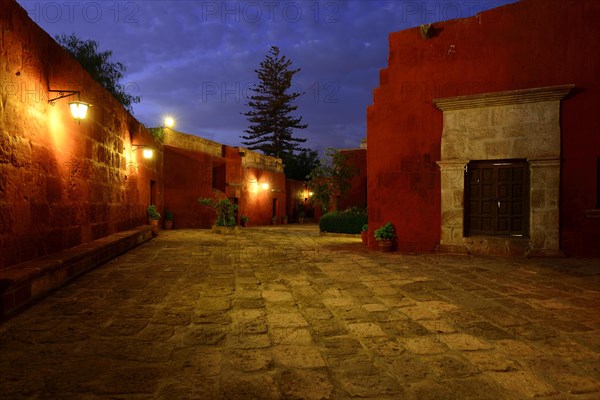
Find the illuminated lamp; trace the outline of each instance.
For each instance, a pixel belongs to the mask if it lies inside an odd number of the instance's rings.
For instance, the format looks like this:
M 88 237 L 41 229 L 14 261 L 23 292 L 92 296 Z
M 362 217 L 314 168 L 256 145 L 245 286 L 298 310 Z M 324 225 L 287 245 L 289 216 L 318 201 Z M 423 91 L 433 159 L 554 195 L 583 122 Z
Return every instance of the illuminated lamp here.
M 175 122 L 175 121 L 172 117 L 168 116 L 167 116 L 164 121 L 165 126 L 169 128 L 172 128 L 174 126 Z
M 268 190 L 269 188 L 269 184 L 265 182 L 261 184 L 261 186 L 263 190 Z
M 310 196 L 308 197 L 312 197 L 314 193 L 311 191 L 310 191 L 308 195 Z
M 79 120 L 85 119 L 88 109 L 90 105 L 87 103 L 79 101 L 75 101 L 69 103 L 72 115 L 74 119 Z
M 139 149 L 142 149 L 143 153 L 143 157 L 146 159 L 151 159 L 153 158 L 154 150 L 152 147 L 145 145 L 132 145 L 133 149 L 133 151 L 135 151 Z
M 48 100 L 49 104 L 53 106 L 57 100 L 67 97 L 78 95 L 78 101 L 73 101 L 69 103 L 71 113 L 74 119 L 78 121 L 85 119 L 88 110 L 92 105 L 88 103 L 81 101 L 79 91 L 55 90 L 49 90 L 49 92 L 54 93 L 58 93 L 59 96 Z

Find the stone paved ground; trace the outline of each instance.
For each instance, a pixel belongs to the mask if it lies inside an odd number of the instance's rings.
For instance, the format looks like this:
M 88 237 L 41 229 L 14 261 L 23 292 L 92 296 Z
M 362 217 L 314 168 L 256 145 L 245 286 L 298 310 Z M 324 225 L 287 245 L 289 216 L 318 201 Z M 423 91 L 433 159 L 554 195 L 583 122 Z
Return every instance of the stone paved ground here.
M 162 232 L 158 238 L 93 271 L 39 303 L 0 325 L 0 399 L 75 399 L 345 399 L 349 398 L 400 399 L 600 399 L 600 263 L 596 260 L 548 260 L 451 257 L 431 255 L 407 256 L 367 251 L 356 238 L 319 236 L 315 225 L 247 228 L 241 235 L 217 235 L 203 230 Z

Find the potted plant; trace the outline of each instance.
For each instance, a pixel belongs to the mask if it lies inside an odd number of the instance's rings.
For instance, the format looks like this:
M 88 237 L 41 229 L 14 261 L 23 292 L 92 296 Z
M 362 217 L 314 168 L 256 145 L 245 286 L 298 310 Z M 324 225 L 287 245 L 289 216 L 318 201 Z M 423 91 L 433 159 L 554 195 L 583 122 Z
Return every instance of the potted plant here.
M 240 218 L 240 223 L 242 227 L 246 227 L 249 221 L 249 217 L 245 215 L 242 215 Z
M 272 219 L 272 224 L 275 225 L 277 224 L 277 216 L 273 216 Z
M 167 230 L 171 230 L 173 227 L 173 213 L 170 211 L 166 211 L 165 213 L 164 224 L 164 228 Z
M 367 245 L 368 241 L 368 224 L 364 224 L 361 229 L 361 239 L 363 244 L 366 245 Z
M 152 204 L 147 207 L 147 212 L 149 223 L 152 227 L 153 236 L 156 236 L 158 233 L 158 222 L 161 216 L 160 215 L 157 210 L 155 205 Z
M 396 236 L 395 229 L 391 222 L 387 222 L 387 223 L 383 225 L 379 228 L 375 230 L 374 234 L 375 238 L 379 243 L 379 247 L 381 252 L 388 252 L 392 251 L 393 240 Z
M 288 219 L 287 215 L 283 215 L 285 216 L 282 216 L 282 224 L 286 224 L 288 223 Z
M 216 197 L 214 198 L 199 198 L 198 201 L 201 205 L 208 207 L 216 212 L 216 218 L 213 230 L 216 231 L 220 231 L 220 229 L 214 229 L 222 227 L 227 231 L 236 227 L 237 223 L 235 215 L 235 210 L 239 207 L 234 204 L 226 197 Z
M 305 212 L 304 210 L 300 210 L 298 213 L 298 221 L 301 225 L 304 221 L 305 216 Z

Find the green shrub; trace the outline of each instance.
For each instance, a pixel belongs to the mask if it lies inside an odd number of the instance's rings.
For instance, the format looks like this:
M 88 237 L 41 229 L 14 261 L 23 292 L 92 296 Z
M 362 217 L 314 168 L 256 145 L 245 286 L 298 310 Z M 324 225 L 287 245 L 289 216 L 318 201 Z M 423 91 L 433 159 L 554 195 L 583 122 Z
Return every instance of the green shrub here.
M 394 226 L 391 222 L 387 222 L 386 224 L 375 230 L 374 234 L 375 238 L 377 241 L 386 240 L 390 240 L 394 239 L 396 235 Z
M 238 206 L 234 204 L 227 198 L 218 199 L 214 198 L 199 198 L 198 201 L 200 204 L 208 207 L 214 210 L 217 214 L 215 225 L 220 226 L 232 227 L 236 226 L 235 211 Z
M 321 231 L 329 232 L 342 233 L 357 234 L 361 232 L 362 228 L 367 222 L 367 217 L 366 210 L 357 208 L 354 208 L 339 212 L 335 211 L 327 213 L 320 218 L 319 226 Z

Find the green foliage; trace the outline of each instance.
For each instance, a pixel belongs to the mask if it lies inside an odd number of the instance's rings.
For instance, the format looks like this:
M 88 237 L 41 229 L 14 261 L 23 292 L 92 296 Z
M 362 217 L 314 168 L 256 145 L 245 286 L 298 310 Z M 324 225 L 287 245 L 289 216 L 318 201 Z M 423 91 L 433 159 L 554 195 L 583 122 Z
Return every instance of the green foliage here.
M 293 76 L 301 69 L 290 69 L 292 61 L 279 53 L 279 47 L 271 46 L 269 53 L 261 63 L 259 69 L 255 71 L 260 83 L 254 84 L 251 89 L 254 93 L 247 104 L 250 110 L 244 114 L 251 125 L 245 131 L 246 135 L 241 135 L 242 143 L 251 150 L 260 150 L 265 154 L 280 157 L 298 150 L 298 143 L 303 143 L 307 139 L 295 138 L 293 134 L 293 129 L 304 129 L 308 126 L 301 123 L 303 117 L 295 117 L 290 114 L 299 107 L 291 103 L 304 93 L 290 91 Z
M 368 224 L 364 224 L 361 229 L 362 232 L 364 232 L 368 231 Z
M 152 204 L 147 207 L 147 212 L 149 219 L 154 220 L 159 220 L 161 216 L 158 212 L 155 205 Z
M 380 241 L 383 240 L 391 240 L 395 238 L 396 236 L 395 229 L 392 223 L 391 222 L 387 222 L 386 224 L 375 230 L 374 235 L 376 240 Z
M 164 127 L 160 127 L 148 128 L 153 137 L 162 142 L 164 138 Z
M 356 234 L 361 232 L 362 228 L 367 223 L 367 217 L 366 210 L 360 212 L 356 209 L 352 209 L 339 212 L 336 211 L 327 213 L 320 218 L 319 226 L 321 231 L 341 233 L 345 233 Z
M 284 165 L 284 171 L 286 178 L 304 181 L 313 169 L 319 166 L 319 159 L 318 152 L 310 149 L 303 148 L 298 151 L 298 153 L 285 153 L 282 158 Z
M 240 221 L 244 223 L 248 223 L 249 221 L 249 217 L 245 215 L 243 215 L 240 217 Z
M 358 167 L 348 162 L 348 157 L 340 151 L 329 148 L 326 153 L 330 160 L 325 161 L 321 160 L 320 164 L 317 168 L 313 169 L 309 175 L 308 187 L 313 193 L 311 201 L 321 206 L 325 213 L 329 207 L 330 200 L 333 196 L 338 194 L 341 196 L 345 195 L 351 186 L 351 179 L 359 172 Z
M 168 211 L 166 211 L 165 214 L 165 221 L 172 221 L 174 217 L 172 212 Z
M 198 200 L 200 204 L 208 207 L 212 209 L 216 212 L 217 216 L 215 224 L 216 226 L 236 227 L 235 212 L 238 206 L 234 204 L 227 198 L 218 199 L 214 198 L 199 198 Z
M 62 34 L 55 37 L 56 41 L 68 52 L 89 72 L 91 76 L 116 98 L 129 112 L 133 112 L 132 108 L 132 104 L 141 102 L 140 96 L 134 96 L 128 93 L 125 86 L 119 82 L 123 79 L 126 68 L 122 63 L 110 61 L 112 55 L 112 51 L 105 51 L 101 52 L 98 50 L 99 44 L 92 40 L 81 40 L 74 33 L 69 36 Z

